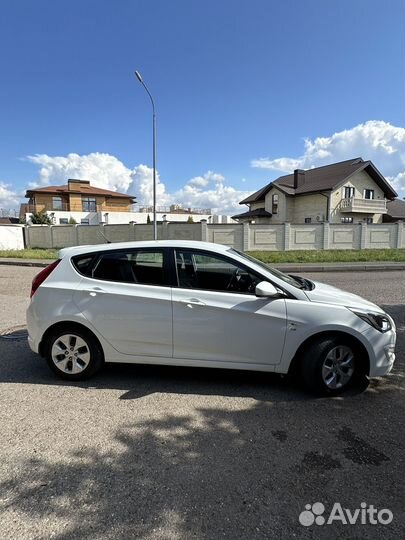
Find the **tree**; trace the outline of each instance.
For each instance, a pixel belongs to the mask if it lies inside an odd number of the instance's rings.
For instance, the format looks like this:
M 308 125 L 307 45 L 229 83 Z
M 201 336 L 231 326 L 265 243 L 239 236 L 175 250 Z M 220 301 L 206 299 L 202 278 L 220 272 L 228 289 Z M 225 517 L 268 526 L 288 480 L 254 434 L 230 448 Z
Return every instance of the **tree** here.
M 190 215 L 187 220 L 187 223 L 194 223 L 194 220 L 192 215 Z
M 38 212 L 32 213 L 30 217 L 32 224 L 36 224 L 51 225 L 53 224 L 52 220 L 49 215 L 44 212 L 45 211 L 42 211 Z
M 151 219 L 149 213 L 147 216 L 147 224 L 151 224 Z
M 72 217 L 71 216 L 68 223 L 71 225 L 73 225 L 77 224 L 77 221 Z

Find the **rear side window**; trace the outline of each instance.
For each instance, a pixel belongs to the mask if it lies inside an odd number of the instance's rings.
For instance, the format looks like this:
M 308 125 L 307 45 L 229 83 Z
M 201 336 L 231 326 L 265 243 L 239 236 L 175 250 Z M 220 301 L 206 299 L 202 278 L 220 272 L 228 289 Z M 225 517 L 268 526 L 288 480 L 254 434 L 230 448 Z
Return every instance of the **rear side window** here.
M 93 254 L 91 255 L 86 255 L 82 255 L 76 256 L 72 258 L 72 263 L 74 267 L 79 273 L 88 277 L 91 277 L 92 273 L 92 263 L 94 258 L 95 258 Z
M 110 251 L 96 255 L 92 257 L 86 256 L 91 261 L 86 261 L 86 257 L 76 257 L 73 261 L 74 266 L 80 273 L 92 278 L 108 281 L 139 284 L 156 285 L 169 285 L 167 272 L 164 271 L 164 254 L 162 250 L 140 250 L 116 251 Z

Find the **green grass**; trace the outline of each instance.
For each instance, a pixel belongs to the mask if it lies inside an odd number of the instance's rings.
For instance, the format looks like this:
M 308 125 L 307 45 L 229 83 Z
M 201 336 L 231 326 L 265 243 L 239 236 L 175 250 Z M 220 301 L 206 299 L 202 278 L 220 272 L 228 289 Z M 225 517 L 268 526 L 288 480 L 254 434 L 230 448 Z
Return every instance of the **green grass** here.
M 405 249 L 371 249 L 369 250 L 323 250 L 321 251 L 311 250 L 279 252 L 275 251 L 249 251 L 250 255 L 266 263 L 327 263 L 350 262 L 375 262 L 382 261 L 405 262 Z
M 318 251 L 314 250 L 308 251 L 289 251 L 285 252 L 269 251 L 251 251 L 249 254 L 266 263 L 317 263 L 360 262 L 375 262 L 382 261 L 405 262 L 405 249 L 374 249 L 372 250 L 326 250 Z M 0 250 L 0 258 L 46 259 L 53 259 L 57 258 L 58 250 L 54 249 L 48 249 L 32 248 L 34 249 L 16 250 Z
M 11 258 L 34 259 L 57 259 L 58 250 L 54 249 L 50 249 L 32 248 L 34 249 L 12 250 L 0 250 L 0 258 Z

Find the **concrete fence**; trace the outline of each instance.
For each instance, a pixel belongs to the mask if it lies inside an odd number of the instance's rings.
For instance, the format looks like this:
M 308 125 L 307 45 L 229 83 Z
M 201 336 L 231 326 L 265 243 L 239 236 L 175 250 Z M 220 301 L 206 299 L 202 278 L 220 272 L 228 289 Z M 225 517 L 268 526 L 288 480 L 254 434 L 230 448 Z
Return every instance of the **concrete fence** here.
M 300 250 L 405 248 L 405 236 L 403 222 L 367 225 L 366 223 L 358 224 L 292 224 L 288 223 L 276 225 L 241 224 L 172 223 L 158 223 L 158 239 L 200 240 L 228 245 L 243 251 L 262 250 L 277 251 Z M 25 241 L 27 247 L 58 248 L 78 245 L 99 244 L 108 241 L 114 242 L 151 240 L 153 236 L 153 226 L 146 224 L 114 224 L 109 225 L 69 225 L 47 226 L 36 225 L 25 227 Z

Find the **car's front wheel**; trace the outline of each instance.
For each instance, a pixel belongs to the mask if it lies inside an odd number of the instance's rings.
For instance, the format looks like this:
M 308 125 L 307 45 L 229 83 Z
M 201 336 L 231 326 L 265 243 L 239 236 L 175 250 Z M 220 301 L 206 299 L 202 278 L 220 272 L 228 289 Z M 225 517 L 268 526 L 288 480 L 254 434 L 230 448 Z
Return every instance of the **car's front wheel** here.
M 49 336 L 45 345 L 45 357 L 50 367 L 59 377 L 69 380 L 81 380 L 86 379 L 95 374 L 103 366 L 103 354 L 100 346 L 96 339 L 88 332 L 84 330 L 75 328 L 70 329 L 67 327 L 54 332 Z
M 347 389 L 353 382 L 358 373 L 360 367 L 359 358 L 359 352 L 350 342 L 338 337 L 325 337 L 313 342 L 310 346 L 305 349 L 302 359 L 301 366 L 301 375 L 306 387 L 310 390 L 318 394 L 325 395 L 335 395 L 340 393 Z

